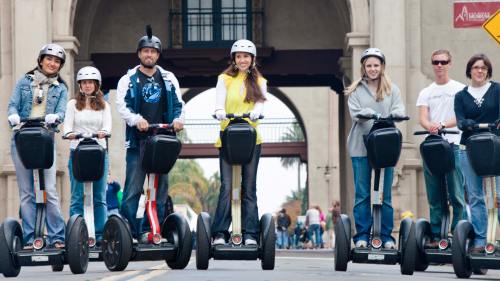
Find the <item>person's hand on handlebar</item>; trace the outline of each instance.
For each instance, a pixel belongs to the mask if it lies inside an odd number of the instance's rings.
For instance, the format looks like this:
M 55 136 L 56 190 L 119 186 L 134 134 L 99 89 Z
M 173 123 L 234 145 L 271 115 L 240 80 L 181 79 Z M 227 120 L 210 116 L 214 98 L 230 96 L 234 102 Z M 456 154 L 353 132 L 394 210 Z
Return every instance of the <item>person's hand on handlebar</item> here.
M 55 124 L 59 117 L 57 114 L 47 114 L 45 117 L 45 122 L 50 125 L 53 124 Z
M 99 139 L 105 138 L 107 134 L 107 132 L 105 131 L 98 131 L 97 134 Z
M 215 116 L 217 120 L 222 121 L 226 119 L 227 119 L 225 110 L 223 109 L 217 109 L 215 112 Z
M 430 127 L 429 126 L 428 131 L 432 134 L 437 134 L 440 129 L 441 129 L 441 125 L 440 124 L 435 122 L 431 122 Z
M 8 120 L 11 126 L 15 126 L 20 124 L 20 116 L 17 114 L 12 114 L 8 116 Z
M 71 133 L 67 133 L 65 136 L 65 138 L 72 140 L 74 140 L 76 137 L 76 133 L 70 132 Z
M 183 123 L 178 120 L 174 120 L 173 123 L 173 127 L 175 132 L 179 132 L 179 131 L 183 130 Z
M 136 124 L 136 126 L 139 131 L 146 132 L 148 130 L 149 124 L 147 120 L 141 117 L 141 118 Z

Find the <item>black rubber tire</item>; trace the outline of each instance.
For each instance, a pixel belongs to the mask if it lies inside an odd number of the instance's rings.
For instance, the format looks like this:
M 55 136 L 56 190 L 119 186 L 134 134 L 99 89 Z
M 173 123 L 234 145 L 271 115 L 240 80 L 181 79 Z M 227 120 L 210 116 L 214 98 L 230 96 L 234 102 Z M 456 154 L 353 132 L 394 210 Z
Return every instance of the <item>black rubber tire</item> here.
M 130 233 L 124 220 L 117 216 L 114 215 L 109 217 L 104 227 L 103 232 L 102 251 L 103 259 L 108 270 L 113 271 L 122 271 L 127 267 L 132 254 L 132 239 Z
M 471 223 L 465 220 L 461 220 L 456 226 L 453 234 L 452 249 L 452 259 L 454 271 L 458 278 L 469 278 L 472 274 L 473 271 L 468 254 L 469 245 L 474 238 L 474 232 Z
M 196 236 L 197 240 L 196 257 L 196 268 L 199 270 L 204 270 L 208 269 L 210 256 L 210 246 L 211 248 L 210 239 L 210 217 L 208 213 L 201 212 L 197 219 L 197 231 Z
M 64 270 L 64 263 L 60 262 L 61 263 L 57 263 L 51 264 L 52 271 L 55 272 L 60 272 Z
M 425 251 L 425 241 L 430 238 L 431 233 L 430 232 L 430 223 L 425 219 L 418 219 L 415 224 L 415 239 L 417 247 L 416 250 L 415 271 L 422 272 L 428 268 L 429 264 Z
M 486 275 L 488 271 L 488 269 L 486 268 L 473 268 L 473 274 L 476 275 Z
M 337 221 L 334 226 L 335 237 L 334 258 L 334 265 L 335 271 L 346 271 L 348 266 L 351 241 L 350 240 L 350 220 L 348 216 L 342 213 Z
M 17 221 L 11 218 L 7 218 L 0 226 L 0 272 L 2 272 L 5 277 L 16 277 L 19 275 L 21 267 L 17 261 L 12 253 L 20 250 L 22 246 L 22 231 L 21 227 Z
M 67 261 L 69 265 L 70 269 L 73 274 L 82 274 L 86 272 L 88 266 L 89 258 L 89 251 L 88 240 L 89 238 L 87 226 L 82 216 L 78 217 L 67 231 L 69 231 L 68 239 L 66 242 L 66 247 Z
M 164 260 L 171 269 L 179 270 L 177 269 L 184 269 L 188 264 L 191 256 L 192 250 L 192 236 L 190 228 L 188 223 L 184 217 L 177 213 L 173 213 L 166 218 L 163 224 L 161 229 L 163 238 L 164 236 L 167 240 L 167 241 L 175 245 L 177 249 L 177 252 L 174 258 Z
M 271 214 L 267 213 L 261 217 L 260 224 L 260 248 L 261 268 L 264 270 L 274 270 L 275 264 L 275 249 L 276 241 L 275 224 Z
M 403 275 L 413 275 L 415 268 L 415 263 L 417 256 L 417 243 L 415 237 L 415 225 L 411 219 L 407 218 L 401 222 L 399 236 L 399 247 L 401 259 L 400 262 L 400 270 Z

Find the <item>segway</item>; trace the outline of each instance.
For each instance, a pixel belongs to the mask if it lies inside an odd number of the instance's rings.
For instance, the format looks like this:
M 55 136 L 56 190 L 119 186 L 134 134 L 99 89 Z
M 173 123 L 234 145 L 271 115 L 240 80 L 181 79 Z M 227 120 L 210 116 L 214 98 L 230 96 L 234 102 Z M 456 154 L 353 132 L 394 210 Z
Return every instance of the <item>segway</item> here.
M 248 122 L 243 119 L 249 117 L 248 113 L 240 115 L 234 114 L 227 114 L 226 117 L 232 120 L 222 134 L 223 158 L 232 165 L 231 209 L 232 223 L 232 230 L 229 244 L 222 245 L 211 245 L 211 219 L 209 214 L 205 212 L 200 213 L 197 220 L 197 234 L 196 267 L 200 270 L 204 270 L 208 269 L 210 257 L 216 260 L 261 260 L 261 268 L 264 270 L 273 270 L 275 263 L 275 243 L 276 239 L 275 228 L 275 224 L 271 214 L 267 213 L 262 216 L 260 220 L 260 232 L 257 245 L 243 245 L 243 241 L 241 221 L 241 183 L 242 165 L 249 163 L 252 159 L 256 143 L 256 131 Z
M 402 220 L 400 226 L 398 244 L 399 249 L 383 249 L 381 237 L 381 221 L 382 195 L 379 191 L 380 181 L 383 185 L 384 168 L 394 167 L 399 159 L 402 145 L 402 136 L 399 130 L 395 127 L 394 122 L 397 121 L 409 120 L 409 117 L 394 117 L 390 116 L 386 118 L 379 117 L 375 115 L 364 116 L 359 114 L 357 118 L 368 119 L 373 119 L 374 123 L 368 135 L 363 136 L 366 144 L 368 161 L 375 174 L 374 183 L 374 195 L 372 203 L 372 211 L 373 223 L 371 227 L 371 241 L 366 248 L 357 248 L 351 249 L 351 225 L 350 218 L 345 214 L 341 214 L 340 218 L 334 226 L 335 236 L 335 241 L 334 258 L 336 271 L 346 271 L 348 262 L 359 263 L 388 264 L 400 264 L 401 273 L 407 275 L 412 275 L 414 271 L 414 266 L 416 254 L 416 246 L 414 238 L 414 222 L 409 218 Z
M 54 163 L 54 146 L 53 133 L 58 130 L 54 126 L 46 126 L 43 118 L 21 118 L 22 125 L 18 131 L 16 128 L 14 137 L 19 157 L 25 168 L 33 170 L 35 200 L 36 204 L 36 219 L 33 249 L 26 250 L 22 249 L 23 239 L 22 229 L 18 221 L 13 218 L 7 218 L 0 227 L 0 270 L 5 277 L 15 277 L 19 274 L 21 266 L 32 266 L 51 265 L 54 271 L 62 271 L 65 264 L 69 264 L 71 271 L 75 274 L 86 273 L 88 261 L 88 232 L 84 220 L 80 218 L 67 225 L 65 238 L 66 248 L 60 249 L 47 247 L 46 238 L 44 233 L 46 212 L 46 196 L 44 174 L 44 169 L 49 169 Z
M 94 138 L 98 138 L 98 134 L 88 134 L 76 133 L 74 140 L 82 139 L 73 152 L 72 169 L 73 175 L 76 181 L 83 182 L 83 201 L 84 213 L 83 218 L 87 225 L 89 237 L 88 241 L 89 251 L 89 261 L 102 261 L 102 252 L 101 245 L 97 245 L 96 240 L 94 220 L 93 186 L 93 182 L 101 179 L 104 175 L 104 170 L 106 151 Z M 68 225 L 73 224 L 78 218 L 82 218 L 82 215 L 74 215 L 68 220 Z M 107 139 L 112 136 L 106 133 L 105 138 L 107 144 Z M 72 245 L 68 244 L 69 247 L 74 247 L 77 245 Z M 68 139 L 67 136 L 63 136 L 63 139 Z
M 483 190 L 485 191 L 485 201 L 488 212 L 488 218 L 487 239 L 484 253 L 472 253 L 468 250 L 472 248 L 475 235 L 471 222 L 464 220 L 460 221 L 454 230 L 452 248 L 452 259 L 454 271 L 457 277 L 462 278 L 469 278 L 473 272 L 484 274 L 486 269 L 500 269 L 500 250 L 499 241 L 495 239 L 498 214 L 498 204 L 495 183 L 495 177 L 500 175 L 500 137 L 491 132 L 498 127 L 496 123 L 490 123 L 476 124 L 473 126 L 474 134 L 467 139 L 466 144 L 466 149 L 470 164 L 478 176 L 482 177 Z
M 177 213 L 173 213 L 167 216 L 160 228 L 156 207 L 156 195 L 161 174 L 167 174 L 173 166 L 181 150 L 181 144 L 173 132 L 172 124 L 149 124 L 149 134 L 142 159 L 142 168 L 147 173 L 148 183 L 145 191 L 146 197 L 146 213 L 151 230 L 148 234 L 148 243 L 133 242 L 131 230 L 126 219 L 118 215 L 111 215 L 104 226 L 102 246 L 103 250 L 103 257 L 106 267 L 111 271 L 121 271 L 125 269 L 130 261 L 157 260 L 165 260 L 168 266 L 173 269 L 184 269 L 189 262 L 192 248 L 192 237 L 188 222 L 184 217 Z
M 440 238 L 437 249 L 430 249 L 425 247 L 426 243 L 432 240 L 432 235 L 430 222 L 423 218 L 418 219 L 415 225 L 415 242 L 417 246 L 417 257 L 415 260 L 415 271 L 425 271 L 430 263 L 441 264 L 448 264 L 452 263 L 450 228 L 449 200 L 442 202 L 442 206 L 443 214 L 441 218 Z M 438 177 L 440 182 L 441 190 L 444 190 L 447 197 L 447 186 L 446 175 L 455 169 L 455 158 L 453 146 L 442 136 L 448 134 L 459 134 L 459 131 L 440 129 L 436 134 L 432 134 L 428 131 L 416 131 L 413 135 L 428 135 L 424 141 L 420 146 L 420 152 L 423 159 L 431 174 Z

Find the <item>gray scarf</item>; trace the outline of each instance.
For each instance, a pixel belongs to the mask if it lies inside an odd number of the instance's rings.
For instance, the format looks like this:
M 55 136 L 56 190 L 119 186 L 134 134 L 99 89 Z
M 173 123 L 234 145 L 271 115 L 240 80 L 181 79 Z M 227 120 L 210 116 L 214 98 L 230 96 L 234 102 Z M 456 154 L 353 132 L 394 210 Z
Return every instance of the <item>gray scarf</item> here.
M 36 95 L 36 99 L 40 104 L 43 100 L 45 96 L 46 97 L 48 93 L 49 86 L 52 84 L 57 83 L 58 75 L 56 75 L 52 77 L 48 77 L 42 72 L 39 69 L 35 69 L 34 72 L 32 85 L 34 95 Z

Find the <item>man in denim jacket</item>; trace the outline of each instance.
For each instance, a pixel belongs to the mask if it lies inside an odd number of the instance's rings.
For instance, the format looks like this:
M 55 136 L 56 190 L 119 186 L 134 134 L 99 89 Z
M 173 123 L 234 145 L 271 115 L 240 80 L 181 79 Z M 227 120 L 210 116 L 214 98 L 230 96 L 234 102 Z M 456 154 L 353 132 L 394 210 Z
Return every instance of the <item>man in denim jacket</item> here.
M 141 168 L 140 157 L 144 147 L 145 137 L 141 132 L 146 132 L 150 123 L 172 123 L 175 131 L 183 130 L 184 116 L 183 107 L 184 103 L 181 98 L 179 84 L 173 73 L 165 70 L 156 64 L 161 52 L 161 41 L 155 36 L 149 34 L 138 41 L 137 53 L 141 64 L 128 71 L 118 82 L 116 104 L 119 113 L 126 123 L 126 176 L 121 213 L 128 221 L 131 227 L 132 234 L 135 239 L 139 239 L 140 233 L 145 238 L 150 228 L 145 219 L 141 224 L 136 217 L 138 206 L 146 174 Z M 157 195 L 157 205 L 158 219 L 160 223 L 164 221 L 165 208 L 168 192 L 168 175 L 161 175 Z

